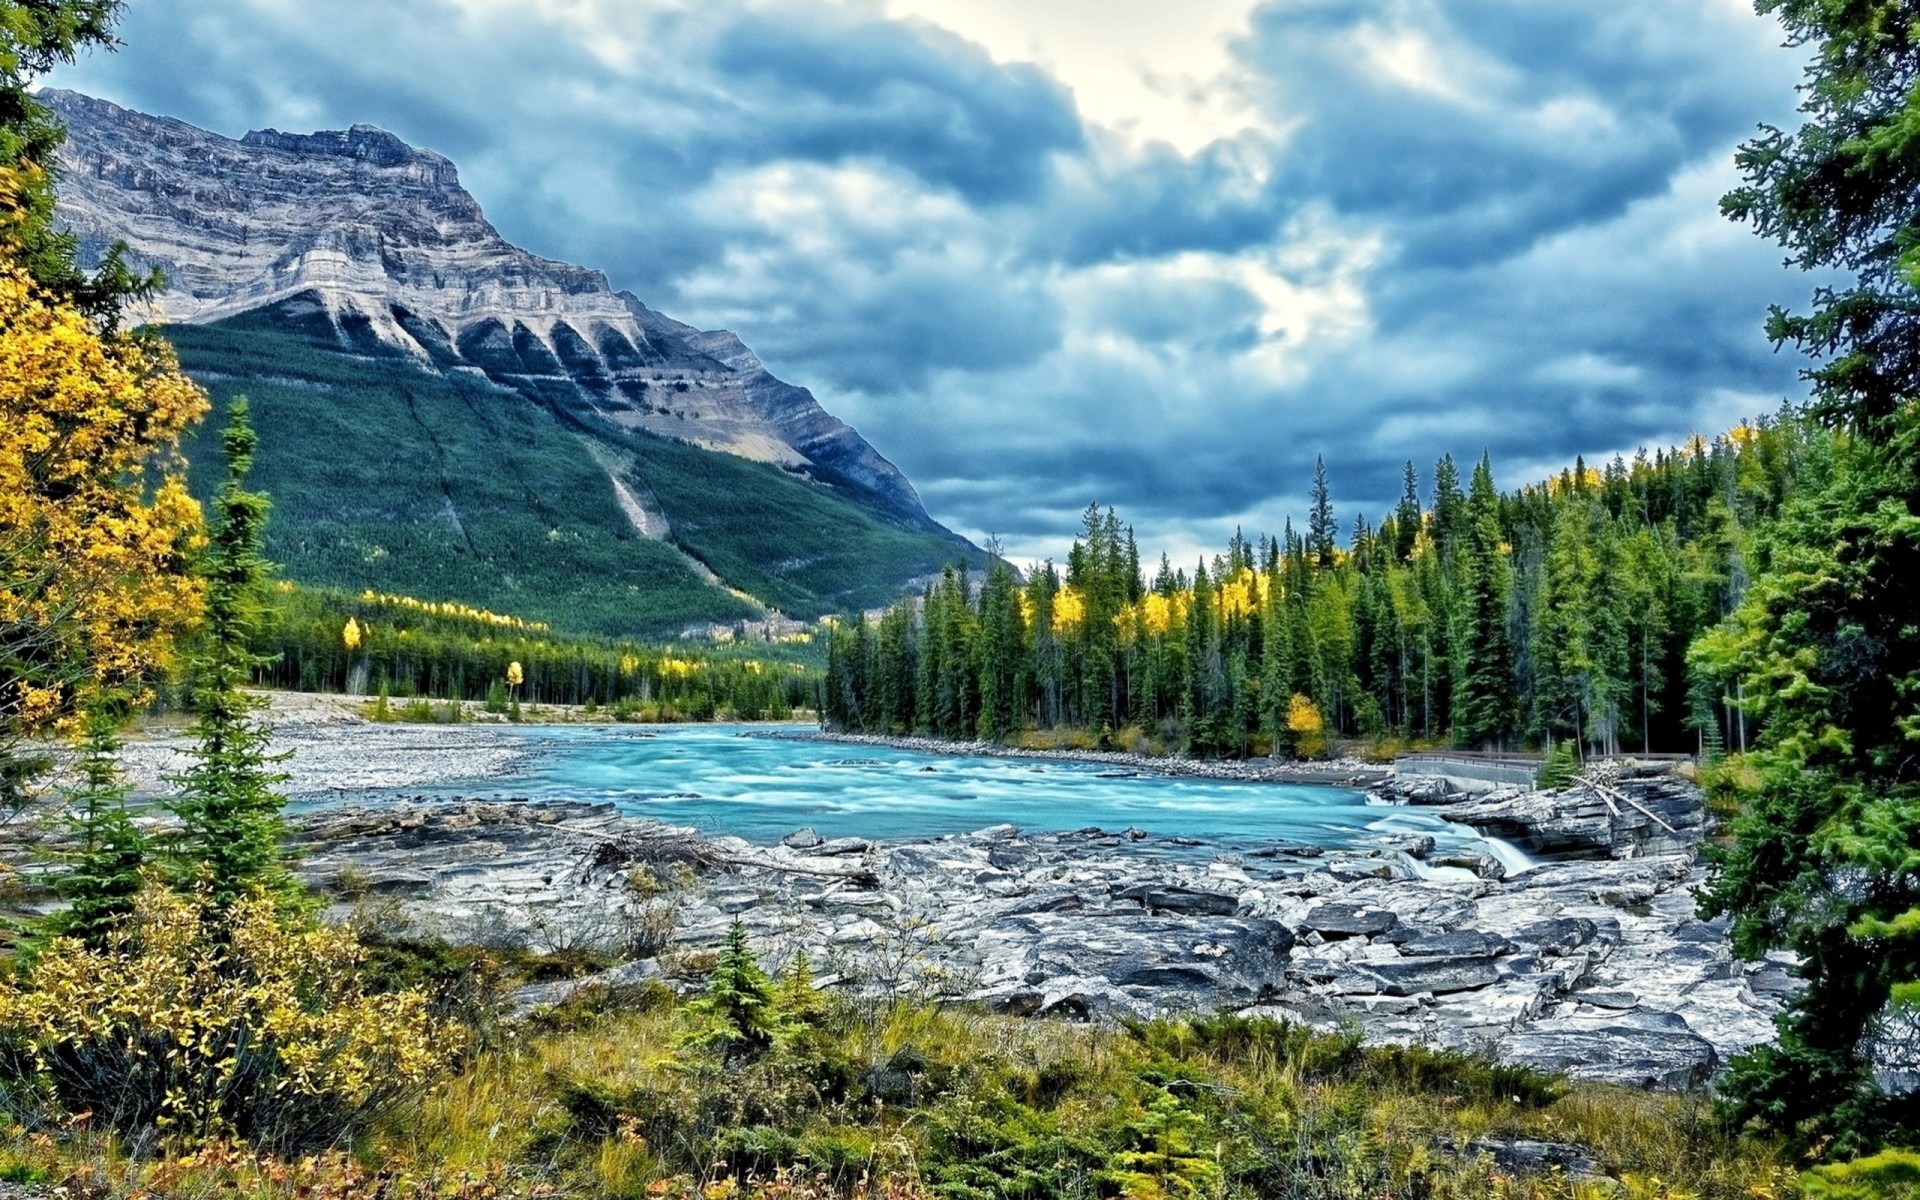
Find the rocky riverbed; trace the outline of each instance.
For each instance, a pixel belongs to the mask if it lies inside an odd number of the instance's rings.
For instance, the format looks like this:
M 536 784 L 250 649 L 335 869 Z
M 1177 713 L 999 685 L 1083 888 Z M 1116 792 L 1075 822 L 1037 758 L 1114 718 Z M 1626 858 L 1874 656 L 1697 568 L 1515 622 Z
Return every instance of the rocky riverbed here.
M 1008 825 L 961 835 L 883 843 L 797 832 L 773 848 L 620 817 L 608 805 L 445 803 L 322 811 L 301 819 L 307 870 L 315 884 L 378 899 L 388 916 L 448 936 L 558 948 L 626 949 L 641 955 L 600 980 L 617 983 L 661 977 L 692 987 L 731 922 L 742 921 L 765 959 L 778 963 L 804 948 L 826 987 L 967 999 L 1008 1013 L 1088 1018 L 1222 1008 L 1360 1030 L 1370 1039 L 1487 1050 L 1507 1060 L 1630 1085 L 1683 1088 L 1707 1082 L 1731 1053 L 1772 1036 L 1771 1018 L 1792 985 L 1785 961 L 1735 962 L 1720 923 L 1699 921 L 1689 889 L 1702 878 L 1693 853 L 1705 826 L 1697 791 L 1660 774 L 1554 793 L 1511 791 L 1456 797 L 1441 780 L 1388 781 L 1379 792 L 1387 802 L 1435 804 L 1446 816 L 1529 848 L 1542 862 L 1513 876 L 1491 855 L 1437 852 L 1426 838 L 1388 837 L 1340 852 L 1274 843 L 1225 852 L 1203 843 L 1130 831 L 1027 833 Z M 526 992 L 524 1006 L 561 1000 L 577 983 Z

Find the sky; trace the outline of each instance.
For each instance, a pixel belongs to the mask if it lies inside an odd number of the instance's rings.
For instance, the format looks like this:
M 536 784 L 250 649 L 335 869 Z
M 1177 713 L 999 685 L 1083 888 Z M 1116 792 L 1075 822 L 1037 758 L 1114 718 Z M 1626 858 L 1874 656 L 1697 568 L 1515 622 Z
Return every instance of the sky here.
M 1799 304 L 1811 289 L 1771 245 L 1718 215 L 1718 197 L 1738 181 L 1733 149 L 1761 123 L 1791 125 L 1801 61 L 1741 0 L 492 0 L 129 0 L 118 54 L 90 56 L 50 81 L 228 134 L 375 124 L 449 156 L 502 234 L 535 252 L 599 268 L 655 308 L 705 328 L 732 328 L 784 379 L 806 386 L 908 473 L 934 517 L 1021 560 L 1062 555 L 1088 502 L 1115 506 L 1147 552 L 1184 561 L 1301 515 L 1318 455 L 1345 519 L 1390 508 L 1410 459 L 1428 487 L 1436 458 L 1492 456 L 1500 485 L 1516 487 L 1567 465 L 1717 432 L 1804 394 L 1793 352 L 1775 353 L 1760 329 L 1769 303 Z

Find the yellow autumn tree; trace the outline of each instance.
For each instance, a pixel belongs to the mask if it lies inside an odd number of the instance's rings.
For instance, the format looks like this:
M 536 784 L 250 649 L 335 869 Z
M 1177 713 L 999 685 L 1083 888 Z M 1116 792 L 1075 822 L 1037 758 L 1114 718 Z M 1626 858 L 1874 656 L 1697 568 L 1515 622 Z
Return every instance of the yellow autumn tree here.
M 1308 697 L 1295 692 L 1289 699 L 1286 724 L 1295 756 L 1304 759 L 1319 758 L 1325 754 L 1328 745 L 1324 718 L 1318 706 Z
M 362 643 L 363 637 L 361 627 L 355 618 L 349 617 L 342 630 L 342 640 L 345 648 L 349 651 L 357 650 Z
M 506 675 L 506 681 L 509 687 L 520 687 L 524 681 L 524 675 L 522 665 L 517 661 L 513 661 L 508 664 Z
M 42 292 L 0 244 L 0 768 L 12 761 L 19 742 L 57 724 L 98 691 L 142 696 L 148 681 L 169 661 L 175 636 L 198 616 L 202 586 L 188 571 L 188 558 L 202 535 L 201 511 L 186 489 L 177 448 L 182 432 L 208 409 L 206 396 L 178 370 L 171 348 L 157 338 L 104 331 L 74 306 Z

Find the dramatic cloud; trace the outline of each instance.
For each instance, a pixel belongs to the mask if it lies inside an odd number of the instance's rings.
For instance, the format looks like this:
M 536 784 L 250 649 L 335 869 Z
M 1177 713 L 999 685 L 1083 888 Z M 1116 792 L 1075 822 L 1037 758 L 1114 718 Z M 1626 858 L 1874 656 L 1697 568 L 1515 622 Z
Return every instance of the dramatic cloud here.
M 1789 122 L 1798 67 L 1772 26 L 1736 0 L 1207 0 L 1177 7 L 1148 0 L 982 0 L 962 6 L 925 0 L 407 0 L 136 0 L 123 27 L 126 50 L 61 73 L 57 82 L 227 132 L 378 124 L 451 156 L 505 235 L 539 252 L 595 266 L 681 320 L 736 329 L 784 377 L 811 386 L 909 473 L 937 517 L 974 536 L 997 530 L 1016 555 L 1058 554 L 1089 499 L 1118 506 L 1150 545 L 1187 559 L 1234 529 L 1278 530 L 1324 453 L 1343 507 L 1376 513 L 1397 496 L 1401 461 L 1493 454 L 1503 482 L 1728 425 L 1798 392 L 1794 360 L 1773 354 L 1758 330 L 1766 306 L 1807 292 L 1770 247 L 1716 215 L 1736 143 L 1762 121 Z

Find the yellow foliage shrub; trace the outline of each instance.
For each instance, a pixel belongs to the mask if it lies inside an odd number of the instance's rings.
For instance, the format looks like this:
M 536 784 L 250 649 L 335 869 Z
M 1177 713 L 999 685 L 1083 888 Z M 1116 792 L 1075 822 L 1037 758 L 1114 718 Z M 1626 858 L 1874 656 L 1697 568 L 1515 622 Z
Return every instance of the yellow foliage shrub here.
M 332 1144 L 393 1104 L 417 1092 L 449 1065 L 461 1042 L 457 1029 L 431 1016 L 422 993 L 367 994 L 361 981 L 363 951 L 351 933 L 283 915 L 264 892 L 219 911 L 204 894 L 185 898 L 151 885 L 138 900 L 134 917 L 101 952 L 70 938 L 50 941 L 21 978 L 0 984 L 0 1079 L 25 1082 L 44 1104 L 116 1129 L 137 1145 L 164 1142 L 196 1146 L 230 1136 L 282 1152 Z

